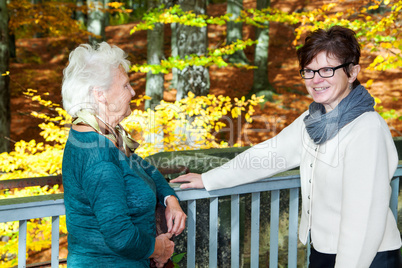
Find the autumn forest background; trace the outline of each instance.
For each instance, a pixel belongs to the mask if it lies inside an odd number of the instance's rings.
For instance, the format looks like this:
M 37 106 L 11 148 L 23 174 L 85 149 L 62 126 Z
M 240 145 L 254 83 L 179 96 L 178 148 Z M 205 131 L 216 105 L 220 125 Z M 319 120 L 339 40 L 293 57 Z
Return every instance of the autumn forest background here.
M 40 111 L 45 108 L 33 102 L 23 92 L 30 88 L 37 90 L 38 94 L 57 103 L 61 102 L 60 89 L 63 69 L 66 65 L 69 52 L 81 42 L 88 42 L 85 37 L 72 39 L 63 37 L 28 38 L 26 33 L 22 38 L 16 38 L 16 58 L 10 59 L 11 127 L 10 138 L 12 142 L 21 140 L 41 139 L 39 125 L 42 120 L 32 116 L 31 111 Z M 276 133 L 282 128 L 291 122 L 306 109 L 311 101 L 304 88 L 303 82 L 299 75 L 296 54 L 296 47 L 294 43 L 296 25 L 288 25 L 278 22 L 270 22 L 269 30 L 268 70 L 267 74 L 270 85 L 275 93 L 270 101 L 256 108 L 254 119 L 253 128 L 264 129 L 267 118 L 281 117 L 281 123 L 276 126 Z M 362 71 L 359 78 L 364 85 L 370 80 L 375 81 L 370 87 L 370 93 L 380 101 L 381 110 L 385 115 L 393 136 L 402 136 L 401 115 L 402 103 L 400 102 L 402 78 L 400 66 L 386 70 L 367 70 L 368 66 L 378 54 L 397 54 L 401 52 L 393 48 L 388 50 L 380 47 L 374 52 L 364 48 L 361 59 Z M 239 68 L 231 66 L 224 68 L 209 66 L 210 82 L 209 94 L 237 97 L 245 96 L 251 91 L 253 84 L 253 69 Z M 132 63 L 139 64 L 146 62 L 147 48 L 147 31 L 140 31 L 129 34 L 136 22 L 132 22 L 122 25 L 106 26 L 105 31 L 106 41 L 120 47 L 127 52 Z M 291 0 L 289 1 L 271 1 L 270 6 L 288 12 L 317 9 L 331 1 L 307 1 Z M 209 25 L 208 30 L 208 48 L 216 48 L 225 44 L 226 40 L 226 25 Z M 145 94 L 146 80 L 146 74 L 138 72 L 132 72 L 130 77 L 137 96 Z M 344 12 L 348 9 L 376 4 L 369 1 L 342 1 L 329 13 Z M 220 16 L 226 13 L 226 1 L 211 1 L 207 6 L 207 14 L 211 16 Z M 242 141 L 242 145 L 259 142 L 268 138 L 275 134 L 271 130 L 257 133 L 248 133 L 250 141 Z M 171 73 L 165 75 L 165 90 L 162 97 L 167 101 L 174 101 L 176 97 L 176 90 L 169 87 L 172 77 Z M 164 28 L 164 47 L 165 57 L 170 56 L 170 25 L 166 24 Z M 254 40 L 255 36 L 255 26 L 244 24 L 243 29 L 243 38 Z M 254 55 L 254 46 L 249 46 L 243 51 L 252 65 Z M 256 1 L 243 0 L 244 10 L 256 8 Z M 398 29 L 400 22 L 400 16 L 396 21 L 394 28 Z M 147 8 L 143 6 L 141 12 L 145 12 Z
M 68 62 L 68 54 L 80 44 L 103 40 L 126 51 L 133 66 L 129 76 L 137 97 L 132 104 L 133 113 L 125 125 L 142 146 L 140 153 L 143 157 L 162 151 L 254 145 L 274 136 L 307 109 L 312 100 L 306 91 L 299 73 L 296 51 L 308 31 L 337 24 L 349 27 L 356 31 L 362 46 L 360 81 L 376 99 L 376 109 L 387 122 L 394 137 L 402 136 L 402 72 L 402 44 L 401 15 L 402 1 L 351 0 L 331 1 L 287 0 L 181 0 L 177 1 L 159 0 L 84 1 L 34 0 L 0 0 L 0 37 L 6 33 L 9 38 L 0 38 L 0 133 L 7 145 L 0 155 L 1 180 L 61 174 L 61 157 L 71 118 L 61 108 L 61 94 L 62 72 Z M 0 241 L 0 267 L 7 267 L 14 262 L 17 245 L 11 239 L 16 232 L 14 224 L 1 224 L 0 237 L 9 237 Z M 45 187 L 26 190 L 0 190 L 0 199 L 22 196 L 60 192 L 60 187 Z M 183 140 L 186 133 L 174 136 L 175 130 L 189 127 L 188 118 L 192 118 L 190 127 L 201 131 L 194 144 Z M 46 249 L 50 244 L 27 241 L 32 262 L 41 261 L 42 257 L 32 252 Z M 97 21 L 103 26 L 98 30 L 90 27 L 90 21 Z M 159 139 L 148 140 L 151 135 L 157 135 Z M 37 224 L 35 228 L 46 234 Z M 155 125 L 149 128 L 151 120 Z

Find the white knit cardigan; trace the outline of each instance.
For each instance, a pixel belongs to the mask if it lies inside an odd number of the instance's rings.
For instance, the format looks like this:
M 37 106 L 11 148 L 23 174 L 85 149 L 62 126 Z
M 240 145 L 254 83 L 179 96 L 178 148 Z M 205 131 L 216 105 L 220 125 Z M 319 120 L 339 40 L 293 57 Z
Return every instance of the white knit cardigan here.
M 377 252 L 397 249 L 401 247 L 400 234 L 389 206 L 391 192 L 390 181 L 397 167 L 398 161 L 397 152 L 391 135 L 386 123 L 377 112 L 366 112 L 341 129 L 335 137 L 319 146 L 311 140 L 305 128 L 303 119 L 309 111 L 306 111 L 290 125 L 273 138 L 252 147 L 222 166 L 202 174 L 202 180 L 207 190 L 221 189 L 251 182 L 265 178 L 295 167 L 300 166 L 302 201 L 302 214 L 299 229 L 299 238 L 304 245 L 311 231 L 311 240 L 316 250 L 323 253 L 337 254 L 335 267 L 351 268 L 356 267 L 369 267 Z

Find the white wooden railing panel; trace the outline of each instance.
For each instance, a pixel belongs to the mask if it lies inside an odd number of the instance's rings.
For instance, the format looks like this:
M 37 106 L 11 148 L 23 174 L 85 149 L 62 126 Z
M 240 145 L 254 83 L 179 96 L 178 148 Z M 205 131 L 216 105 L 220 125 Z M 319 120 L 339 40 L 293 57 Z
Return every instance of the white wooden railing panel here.
M 187 201 L 187 267 L 195 267 L 196 261 L 196 200 L 210 198 L 210 222 L 209 263 L 210 267 L 217 267 L 218 263 L 217 253 L 218 249 L 218 205 L 219 197 L 231 196 L 231 267 L 239 267 L 240 241 L 239 234 L 240 230 L 239 223 L 240 219 L 239 206 L 240 194 L 252 193 L 251 214 L 251 267 L 258 267 L 259 255 L 260 211 L 260 192 L 271 191 L 270 245 L 270 267 L 278 267 L 278 234 L 280 190 L 290 189 L 289 210 L 289 230 L 288 267 L 297 267 L 297 244 L 298 212 L 300 179 L 298 175 L 291 172 L 284 175 L 226 189 L 211 191 L 197 189 L 181 190 L 176 185 L 172 185 L 181 201 Z M 48 196 L 20 198 L 5 200 L 0 200 L 0 222 L 19 221 L 19 240 L 18 267 L 26 267 L 26 242 L 28 220 L 46 217 L 52 217 L 52 267 L 58 267 L 59 261 L 59 216 L 65 215 L 64 201 L 62 193 Z M 390 207 L 397 218 L 399 187 L 399 179 L 402 175 L 402 165 L 399 165 L 391 184 L 392 188 L 392 196 L 390 202 Z

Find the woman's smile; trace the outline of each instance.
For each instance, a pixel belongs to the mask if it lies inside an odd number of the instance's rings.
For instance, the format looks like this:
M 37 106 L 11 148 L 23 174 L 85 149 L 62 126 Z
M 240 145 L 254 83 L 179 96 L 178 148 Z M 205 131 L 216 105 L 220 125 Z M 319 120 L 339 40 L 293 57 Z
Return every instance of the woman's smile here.
M 313 88 L 314 90 L 319 92 L 324 91 L 330 88 L 328 87 L 317 87 Z

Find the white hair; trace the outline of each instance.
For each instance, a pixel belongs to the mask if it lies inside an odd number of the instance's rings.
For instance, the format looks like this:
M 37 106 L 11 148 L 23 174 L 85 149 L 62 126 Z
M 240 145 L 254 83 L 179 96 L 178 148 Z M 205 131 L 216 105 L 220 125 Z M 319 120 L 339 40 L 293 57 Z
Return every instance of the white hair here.
M 82 44 L 70 53 L 68 66 L 63 70 L 62 95 L 63 106 L 69 115 L 75 118 L 77 112 L 84 109 L 88 110 L 94 114 L 96 110 L 96 103 L 92 92 L 96 87 L 96 90 L 105 91 L 109 89 L 113 80 L 113 76 L 116 71 L 121 65 L 127 73 L 129 70 L 130 62 L 126 59 L 127 55 L 124 51 L 116 46 L 110 46 L 107 42 L 103 42 L 94 46 L 87 44 Z

